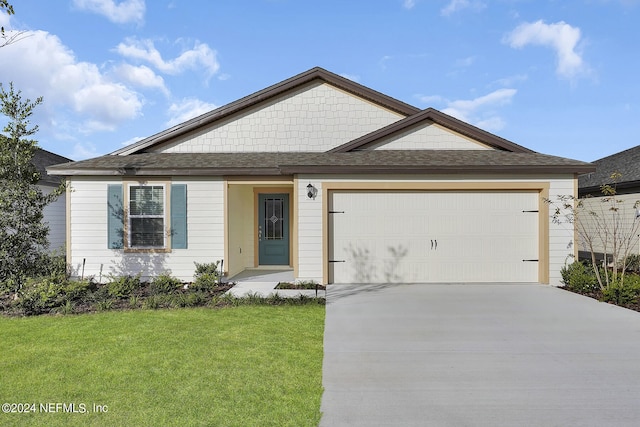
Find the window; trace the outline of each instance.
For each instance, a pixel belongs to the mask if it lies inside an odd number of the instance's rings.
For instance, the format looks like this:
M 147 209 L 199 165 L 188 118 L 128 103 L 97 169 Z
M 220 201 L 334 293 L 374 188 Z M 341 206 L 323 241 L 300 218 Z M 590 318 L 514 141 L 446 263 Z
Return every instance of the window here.
M 129 248 L 165 248 L 165 189 L 164 185 L 132 185 L 129 187 L 128 244 Z
M 140 183 L 120 184 L 109 184 L 107 190 L 107 248 L 112 249 L 121 249 L 138 252 L 162 250 L 168 252 L 174 249 L 187 249 L 188 245 L 187 214 L 187 185 L 153 182 L 146 185 Z

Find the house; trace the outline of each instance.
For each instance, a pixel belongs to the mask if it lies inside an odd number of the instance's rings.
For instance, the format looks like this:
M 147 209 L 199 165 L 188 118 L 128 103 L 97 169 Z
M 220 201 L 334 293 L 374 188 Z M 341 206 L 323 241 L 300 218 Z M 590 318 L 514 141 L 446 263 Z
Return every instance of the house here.
M 166 271 L 183 280 L 191 280 L 195 264 L 224 260 L 224 269 L 230 277 L 250 268 L 290 268 L 297 280 L 314 280 L 320 283 L 455 282 L 534 282 L 558 284 L 573 232 L 551 222 L 545 198 L 575 193 L 578 174 L 595 170 L 589 163 L 540 154 L 430 108 L 422 110 L 320 68 L 315 68 L 104 156 L 48 168 L 49 174 L 65 176 L 69 185 L 68 258 L 75 271 L 100 278 L 107 274 L 137 274 L 151 276 Z
M 618 228 L 616 232 L 623 240 L 630 239 L 627 243 L 621 242 L 619 238 L 617 245 L 629 245 L 630 250 L 629 254 L 640 254 L 640 220 L 638 208 L 640 208 L 640 145 L 592 162 L 596 167 L 596 171 L 578 176 L 578 195 L 584 206 L 585 211 L 594 213 L 581 216 L 587 232 L 593 235 L 592 243 L 596 259 L 600 260 L 604 259 L 605 245 L 605 239 L 600 237 L 608 234 L 610 238 L 607 242 L 606 253 L 611 255 L 613 248 L 612 232 L 598 234 L 598 230 L 602 230 L 602 225 L 597 225 L 597 219 L 606 219 L 611 228 L 614 224 L 613 218 L 616 217 L 615 224 Z M 579 258 L 591 260 L 591 252 L 587 243 L 583 237 L 579 242 Z M 608 185 L 615 188 L 615 212 L 609 208 L 613 207 L 609 199 L 601 190 L 602 185 Z
M 66 242 L 66 232 L 67 228 L 66 219 L 66 194 L 62 194 L 56 200 L 45 207 L 43 211 L 44 217 L 44 221 L 48 223 L 49 227 L 49 249 L 51 252 L 64 250 Z M 60 185 L 61 177 L 53 176 L 47 174 L 46 168 L 51 165 L 56 165 L 65 162 L 72 162 L 72 160 L 40 148 L 37 148 L 32 161 L 41 176 L 38 186 L 44 194 L 49 194 Z

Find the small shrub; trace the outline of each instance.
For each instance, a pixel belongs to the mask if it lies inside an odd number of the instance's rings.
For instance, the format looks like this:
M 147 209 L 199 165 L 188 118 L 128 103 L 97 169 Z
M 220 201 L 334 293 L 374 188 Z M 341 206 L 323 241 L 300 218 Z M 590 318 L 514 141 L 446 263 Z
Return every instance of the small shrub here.
M 627 271 L 639 273 L 640 271 L 640 255 L 636 254 L 633 254 L 626 257 L 625 262 L 626 269 Z
M 567 289 L 578 293 L 587 294 L 597 290 L 598 288 L 598 284 L 596 276 L 591 267 L 579 261 L 575 261 L 567 266 L 561 268 L 562 281 L 566 286 Z
M 64 315 L 69 315 L 74 313 L 75 311 L 75 307 L 73 303 L 71 301 L 67 300 L 65 304 L 63 306 L 59 307 L 55 310 L 56 313 Z
M 45 278 L 31 279 L 27 280 L 22 287 L 18 295 L 15 306 L 23 311 L 24 315 L 34 315 L 49 312 L 54 308 L 63 305 L 66 301 L 64 289 L 66 283 L 58 281 L 55 277 L 43 277 Z
M 197 277 L 204 274 L 212 274 L 217 275 L 219 274 L 218 269 L 221 261 L 217 261 L 214 263 L 204 263 L 202 264 L 195 262 L 194 263 L 196 267 L 195 274 L 194 276 Z
M 169 273 L 163 273 L 153 279 L 150 286 L 150 290 L 152 294 L 170 294 L 174 293 L 179 290 L 182 285 L 181 281 L 176 278 L 172 277 Z
M 137 308 L 139 304 L 139 299 L 137 296 L 133 295 L 129 297 L 129 307 L 133 309 Z
M 194 278 L 194 283 L 191 284 L 190 289 L 197 291 L 210 291 L 219 286 L 219 272 L 218 270 L 220 261 L 217 262 L 204 264 L 194 263 L 196 267 Z
M 98 311 L 107 311 L 112 309 L 113 307 L 113 300 L 107 300 L 97 301 L 96 307 Z
M 638 289 L 634 289 L 634 287 L 624 284 L 617 283 L 613 283 L 603 290 L 602 295 L 602 301 L 609 302 L 618 305 L 623 306 L 636 303 L 638 299 Z
M 64 290 L 66 294 L 66 299 L 70 301 L 78 301 L 86 299 L 89 294 L 93 292 L 97 289 L 97 285 L 92 281 L 88 279 L 82 280 L 70 280 L 66 281 L 66 285 Z
M 151 295 L 142 302 L 142 309 L 157 309 L 161 308 L 174 307 L 178 306 L 177 300 L 171 295 Z
M 176 304 L 180 307 L 195 307 L 200 306 L 205 304 L 206 300 L 206 296 L 203 292 L 194 292 L 179 294 L 176 299 Z
M 142 284 L 140 280 L 140 274 L 134 276 L 120 276 L 116 277 L 112 276 L 110 283 L 107 284 L 107 292 L 110 296 L 118 298 L 126 298 L 130 296 L 133 292 L 141 288 Z

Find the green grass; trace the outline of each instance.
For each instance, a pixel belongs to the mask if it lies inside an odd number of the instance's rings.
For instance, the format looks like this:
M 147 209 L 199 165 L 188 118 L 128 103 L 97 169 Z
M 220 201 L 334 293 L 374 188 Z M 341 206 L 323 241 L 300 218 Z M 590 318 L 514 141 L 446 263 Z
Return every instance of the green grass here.
M 313 426 L 319 423 L 322 380 L 324 305 L 304 305 L 300 306 L 245 306 L 215 310 L 202 308 L 173 310 L 112 312 L 72 316 L 42 316 L 27 318 L 0 318 L 0 403 L 35 403 L 38 413 L 0 413 L 0 425 L 59 426 L 79 425 L 168 426 Z M 77 411 L 83 403 L 88 413 L 41 413 L 39 404 L 75 402 Z M 93 404 L 107 405 L 107 413 L 93 413 Z

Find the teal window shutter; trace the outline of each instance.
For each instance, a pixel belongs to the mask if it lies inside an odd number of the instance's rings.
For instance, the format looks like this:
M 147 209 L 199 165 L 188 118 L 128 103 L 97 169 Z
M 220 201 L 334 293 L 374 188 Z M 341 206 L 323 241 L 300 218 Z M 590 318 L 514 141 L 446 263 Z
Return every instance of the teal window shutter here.
M 112 185 L 108 185 L 108 201 L 107 205 L 108 217 L 108 249 L 123 249 L 124 245 L 124 219 L 123 196 L 123 186 L 120 184 L 114 184 Z
M 187 249 L 187 184 L 171 184 L 171 249 Z

